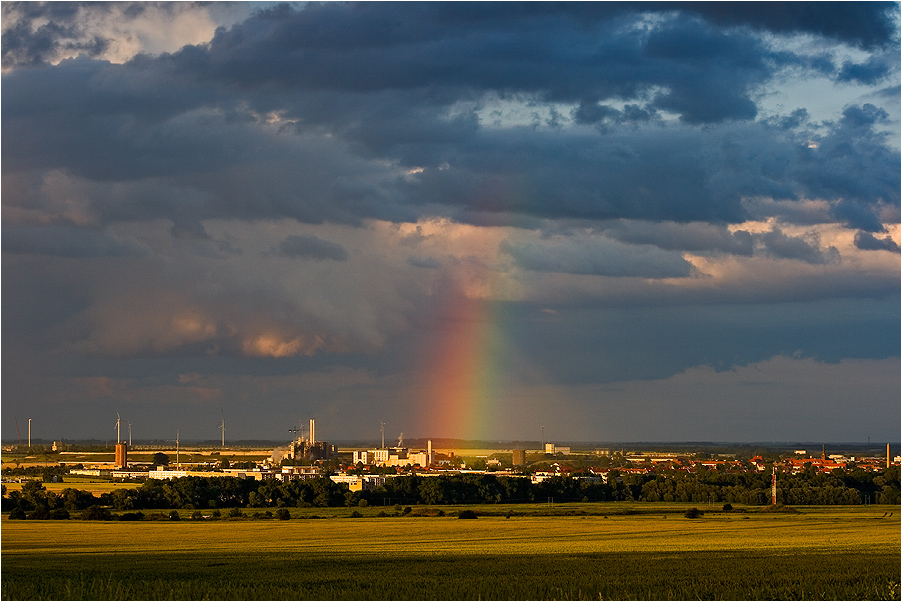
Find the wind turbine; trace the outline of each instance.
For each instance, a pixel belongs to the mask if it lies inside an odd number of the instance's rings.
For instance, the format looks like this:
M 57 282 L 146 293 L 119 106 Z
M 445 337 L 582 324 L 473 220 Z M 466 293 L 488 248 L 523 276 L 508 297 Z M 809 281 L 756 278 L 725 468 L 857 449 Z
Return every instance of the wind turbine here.
M 116 420 L 117 438 L 116 443 L 117 445 L 121 442 L 120 433 L 120 416 L 118 412 L 117 413 L 117 422 Z
M 132 425 L 129 421 L 128 425 L 129 435 L 129 447 L 130 449 L 132 445 L 132 441 L 131 430 Z
M 221 421 L 219 425 L 217 427 L 221 428 L 222 436 L 222 443 L 221 447 L 224 448 L 225 444 L 224 436 L 225 430 L 225 424 L 224 417 L 221 410 Z

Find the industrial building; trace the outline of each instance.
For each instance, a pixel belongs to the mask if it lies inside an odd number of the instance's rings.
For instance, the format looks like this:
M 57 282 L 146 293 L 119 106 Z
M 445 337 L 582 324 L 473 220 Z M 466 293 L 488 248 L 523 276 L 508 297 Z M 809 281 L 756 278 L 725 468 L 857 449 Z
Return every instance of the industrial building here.
M 412 451 L 401 445 L 403 440 L 399 437 L 399 445 L 395 447 L 353 451 L 353 463 L 356 464 L 400 467 L 409 466 L 432 467 L 435 461 L 431 440 L 428 441 L 427 451 Z
M 114 467 L 117 469 L 124 469 L 128 467 L 127 458 L 127 444 L 124 442 L 120 442 L 115 445 L 115 458 Z
M 341 484 L 347 484 L 350 491 L 355 492 L 363 490 L 372 490 L 386 483 L 387 476 L 383 475 L 356 475 L 343 473 L 336 475 L 331 475 L 330 478 L 333 482 Z
M 515 466 L 522 466 L 526 464 L 526 451 L 522 449 L 518 450 L 512 450 L 512 464 Z
M 315 423 L 315 419 L 310 419 L 309 426 L 309 433 L 307 438 L 300 436 L 290 443 L 285 457 L 297 461 L 301 460 L 308 461 L 327 460 L 332 458 L 337 453 L 337 448 L 328 442 L 316 440 Z

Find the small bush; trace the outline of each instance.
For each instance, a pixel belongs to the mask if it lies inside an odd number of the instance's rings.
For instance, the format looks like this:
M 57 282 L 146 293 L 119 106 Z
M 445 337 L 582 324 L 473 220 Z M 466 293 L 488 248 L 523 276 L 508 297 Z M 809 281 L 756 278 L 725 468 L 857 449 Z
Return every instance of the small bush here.
M 112 519 L 112 515 L 109 509 L 104 508 L 97 505 L 91 505 L 81 514 L 81 519 L 88 520 L 108 520 Z
M 733 509 L 732 505 L 729 503 L 725 503 L 722 508 L 723 511 L 732 511 Z
M 352 512 L 350 516 L 352 518 L 360 518 L 364 516 L 361 513 L 356 510 Z
M 287 520 L 291 519 L 290 512 L 285 508 L 281 508 L 277 510 L 276 515 L 277 519 L 282 520 Z
M 232 518 L 240 517 L 244 517 L 244 514 L 240 508 L 236 507 L 235 507 L 229 511 L 229 517 L 234 517 Z
M 117 519 L 121 521 L 139 521 L 144 519 L 144 515 L 140 512 L 126 512 L 119 515 Z
M 477 519 L 478 517 L 476 513 L 472 510 L 466 509 L 468 510 L 463 510 L 458 513 L 458 519 Z
M 377 517 L 386 517 L 389 515 L 384 511 L 380 511 L 377 515 Z
M 685 517 L 688 518 L 693 519 L 702 517 L 704 514 L 704 512 L 695 507 L 693 507 L 685 512 Z
M 402 515 L 405 516 L 411 513 L 412 512 L 412 508 L 409 506 L 407 507 L 405 507 L 402 512 Z
M 169 520 L 174 521 L 179 521 L 181 518 L 177 510 L 172 510 L 169 514 Z
M 24 510 L 19 507 L 15 507 L 10 513 L 8 519 L 26 519 L 26 514 Z
M 368 501 L 365 499 L 361 499 L 358 503 L 358 507 L 368 507 L 369 505 Z

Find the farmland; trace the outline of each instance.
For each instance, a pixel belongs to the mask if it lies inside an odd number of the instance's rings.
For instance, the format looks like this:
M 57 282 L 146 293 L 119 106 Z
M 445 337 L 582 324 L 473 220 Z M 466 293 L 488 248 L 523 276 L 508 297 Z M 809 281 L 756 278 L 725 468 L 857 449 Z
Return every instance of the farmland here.
M 616 505 L 556 505 L 557 515 L 543 505 L 473 507 L 482 516 L 476 521 L 457 520 L 455 508 L 446 508 L 442 518 L 416 508 L 406 516 L 377 517 L 372 507 L 364 517 L 352 518 L 346 509 L 292 510 L 292 521 L 242 519 L 124 522 L 64 521 L 2 521 L 3 599 L 182 599 L 602 599 L 899 599 L 900 553 L 900 515 L 898 506 L 806 507 L 796 514 L 762 513 L 756 508 L 707 513 L 700 519 L 685 518 L 679 505 Z M 600 514 L 580 514 L 592 506 Z

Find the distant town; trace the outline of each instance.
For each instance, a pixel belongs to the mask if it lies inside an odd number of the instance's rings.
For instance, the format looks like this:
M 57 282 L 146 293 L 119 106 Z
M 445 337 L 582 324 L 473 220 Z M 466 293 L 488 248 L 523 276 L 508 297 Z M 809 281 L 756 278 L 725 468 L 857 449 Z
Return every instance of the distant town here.
M 405 444 L 403 435 L 388 446 L 383 433 L 379 447 L 341 446 L 317 438 L 316 421 L 311 419 L 305 437 L 303 428 L 290 430 L 296 437 L 271 451 L 250 445 L 227 444 L 225 440 L 185 446 L 158 443 L 130 445 L 126 440 L 110 445 L 65 443 L 61 441 L 41 445 L 3 444 L 4 452 L 46 451 L 59 460 L 51 480 L 64 480 L 66 475 L 120 481 L 164 480 L 185 477 L 232 477 L 287 481 L 327 476 L 336 483 L 345 484 L 350 491 L 373 490 L 395 476 L 412 475 L 486 474 L 527 477 L 535 484 L 556 477 L 577 476 L 583 479 L 608 480 L 613 477 L 715 471 L 727 473 L 760 473 L 773 471 L 789 475 L 810 472 L 831 474 L 851 470 L 878 472 L 901 464 L 901 455 L 891 453 L 891 444 L 886 444 L 884 454 L 875 454 L 875 445 L 847 445 L 842 452 L 813 447 L 786 449 L 748 444 L 680 444 L 670 451 L 657 444 L 644 450 L 609 447 L 572 446 L 543 441 L 536 448 L 527 448 L 525 442 L 510 443 L 511 449 L 499 449 L 500 443 L 470 443 L 471 449 L 435 447 L 430 439 L 422 446 Z M 42 464 L 25 456 L 14 462 L 4 462 L 3 481 L 27 480 L 28 467 Z M 85 454 L 97 456 L 96 460 L 85 460 Z M 734 452 L 712 452 L 733 447 Z M 462 443 L 442 440 L 442 444 Z

